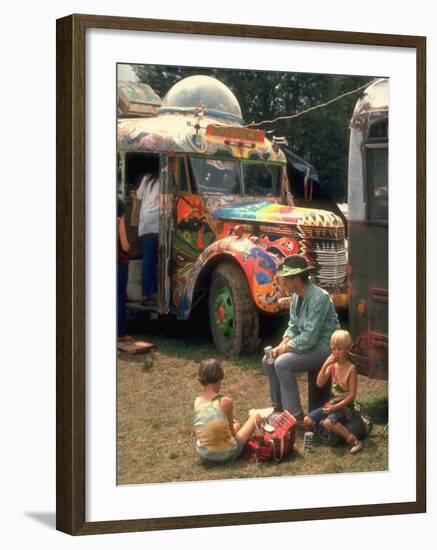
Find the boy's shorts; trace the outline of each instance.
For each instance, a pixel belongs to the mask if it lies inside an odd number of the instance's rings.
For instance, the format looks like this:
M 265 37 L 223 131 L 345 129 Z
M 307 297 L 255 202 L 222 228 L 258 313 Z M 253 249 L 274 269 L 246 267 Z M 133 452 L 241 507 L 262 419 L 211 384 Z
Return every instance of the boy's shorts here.
M 232 462 L 238 458 L 241 454 L 244 446 L 243 442 L 237 434 L 234 439 L 234 445 L 228 449 L 224 451 L 216 452 L 208 452 L 204 454 L 199 454 L 202 463 L 207 464 L 226 464 Z

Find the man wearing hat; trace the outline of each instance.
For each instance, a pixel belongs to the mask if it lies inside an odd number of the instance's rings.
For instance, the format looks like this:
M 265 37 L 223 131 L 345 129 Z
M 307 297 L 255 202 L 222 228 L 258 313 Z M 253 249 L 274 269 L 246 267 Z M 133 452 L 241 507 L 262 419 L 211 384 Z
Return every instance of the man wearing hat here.
M 315 389 L 315 376 L 322 365 L 331 352 L 330 341 L 332 333 L 340 327 L 337 315 L 333 304 L 328 292 L 314 284 L 309 277 L 309 273 L 315 269 L 309 267 L 305 258 L 300 255 L 285 257 L 283 263 L 277 271 L 277 276 L 284 277 L 284 282 L 292 298 L 290 309 L 290 318 L 287 329 L 280 344 L 273 349 L 274 364 L 268 364 L 265 356 L 263 360 L 263 366 L 269 380 L 271 402 L 276 411 L 287 410 L 299 420 L 303 420 L 303 412 L 295 372 L 308 372 L 309 379 L 313 379 L 313 385 Z M 310 406 L 311 410 L 321 404 L 312 402 Z

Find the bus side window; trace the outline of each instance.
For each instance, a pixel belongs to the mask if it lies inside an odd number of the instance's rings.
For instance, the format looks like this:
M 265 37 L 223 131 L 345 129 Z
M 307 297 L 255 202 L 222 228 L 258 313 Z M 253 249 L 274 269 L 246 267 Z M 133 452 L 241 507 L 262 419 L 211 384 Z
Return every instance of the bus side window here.
M 185 160 L 183 157 L 173 157 L 169 158 L 170 178 L 172 189 L 177 192 L 189 192 L 189 187 L 187 179 L 187 175 L 186 171 Z
M 387 144 L 379 144 L 374 146 L 366 145 L 366 152 L 367 187 L 368 195 L 368 221 L 388 221 L 388 149 Z
M 368 221 L 388 221 L 388 120 L 385 118 L 375 122 L 370 126 L 366 146 L 366 161 L 367 183 L 368 211 Z

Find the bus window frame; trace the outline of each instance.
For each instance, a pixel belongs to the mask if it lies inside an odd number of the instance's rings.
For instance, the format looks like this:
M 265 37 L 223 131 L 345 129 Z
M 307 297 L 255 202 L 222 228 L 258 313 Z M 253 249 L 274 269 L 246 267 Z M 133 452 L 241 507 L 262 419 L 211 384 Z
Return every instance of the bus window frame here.
M 188 190 L 186 191 L 190 194 L 194 193 L 193 192 L 193 187 L 190 170 L 188 160 L 188 154 L 184 154 L 182 155 L 184 164 L 186 179 L 188 186 Z
M 375 219 L 370 217 L 370 194 L 368 172 L 367 151 L 377 149 L 387 149 L 388 153 L 388 137 L 386 138 L 372 138 L 367 140 L 364 144 L 363 166 L 363 170 L 365 177 L 363 178 L 364 190 L 364 195 L 366 203 L 366 222 L 368 225 L 379 226 L 388 226 L 388 209 L 387 212 L 387 219 Z
M 185 174 L 186 181 L 187 185 L 187 189 L 182 190 L 177 186 L 175 185 L 172 191 L 174 194 L 181 195 L 188 195 L 192 194 L 192 189 L 193 189 L 190 175 L 190 171 L 188 166 L 187 155 L 186 153 L 176 153 L 174 154 L 169 154 L 167 155 L 169 163 L 170 164 L 171 159 L 182 159 L 183 167 Z

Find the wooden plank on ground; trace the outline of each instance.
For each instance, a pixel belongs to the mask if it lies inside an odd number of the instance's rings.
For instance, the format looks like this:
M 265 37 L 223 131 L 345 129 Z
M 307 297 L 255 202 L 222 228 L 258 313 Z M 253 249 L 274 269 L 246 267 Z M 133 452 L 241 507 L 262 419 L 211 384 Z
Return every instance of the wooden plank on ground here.
M 156 349 L 156 345 L 152 343 L 143 341 L 139 341 L 131 340 L 133 341 L 121 342 L 117 342 L 117 349 L 126 353 L 135 354 L 148 353 Z

